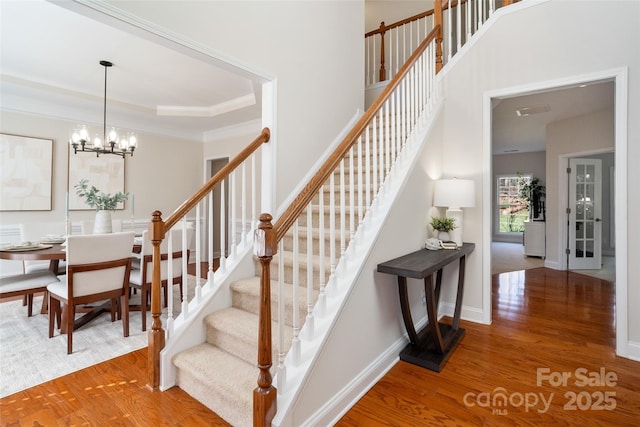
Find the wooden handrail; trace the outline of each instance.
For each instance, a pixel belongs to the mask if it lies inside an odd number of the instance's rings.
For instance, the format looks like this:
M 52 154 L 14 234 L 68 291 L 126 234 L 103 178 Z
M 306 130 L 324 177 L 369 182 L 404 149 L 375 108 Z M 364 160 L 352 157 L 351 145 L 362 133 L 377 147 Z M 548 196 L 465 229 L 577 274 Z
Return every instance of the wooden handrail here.
M 432 9 L 427 11 L 402 20 L 401 20 L 389 25 L 385 25 L 384 22 L 381 23 L 380 28 L 371 31 L 365 34 L 365 38 L 378 34 L 380 34 L 392 29 L 406 24 L 423 18 L 432 15 L 435 11 Z
M 441 28 L 436 26 L 428 35 L 409 58 L 375 101 L 342 141 L 333 153 L 325 162 L 275 223 L 273 227 L 275 231 L 275 242 L 279 242 L 300 215 L 311 201 L 322 185 L 339 165 L 340 161 L 347 155 L 350 149 L 388 99 L 392 93 L 398 86 L 425 49 L 436 37 Z
M 165 221 L 165 229 L 167 230 L 172 227 L 193 208 L 223 180 L 263 144 L 270 140 L 270 130 L 264 127 L 259 136 L 255 139 L 217 173 L 197 192 L 176 209 Z
M 161 277 L 160 262 L 161 258 L 160 245 L 165 237 L 166 231 L 170 229 L 175 225 L 219 184 L 226 178 L 264 143 L 270 141 L 270 132 L 269 128 L 264 128 L 259 136 L 255 139 L 210 179 L 191 197 L 181 205 L 163 222 L 161 211 L 154 211 L 148 229 L 148 234 L 153 246 L 153 260 L 151 294 L 151 303 L 152 325 L 148 335 L 148 360 L 147 364 L 148 374 L 148 382 L 147 387 L 152 390 L 158 390 L 160 383 L 160 353 L 165 345 L 165 332 L 162 327 L 160 295 L 161 287 Z

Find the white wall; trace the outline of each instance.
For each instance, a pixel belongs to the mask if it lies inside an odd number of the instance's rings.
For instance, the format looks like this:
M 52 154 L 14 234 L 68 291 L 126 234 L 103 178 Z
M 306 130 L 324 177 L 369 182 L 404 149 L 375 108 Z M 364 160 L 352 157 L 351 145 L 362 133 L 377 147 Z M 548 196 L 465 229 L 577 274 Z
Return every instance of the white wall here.
M 549 124 L 546 131 L 547 139 L 547 178 L 548 182 L 547 199 L 547 262 L 556 267 L 561 265 L 566 239 L 561 233 L 562 221 L 566 221 L 566 214 L 559 215 L 565 206 L 559 205 L 560 200 L 566 200 L 567 183 L 565 170 L 567 166 L 567 158 L 562 156 L 576 157 L 578 153 L 589 153 L 607 151 L 614 151 L 614 113 L 613 108 L 597 112 Z
M 276 127 L 272 130 L 273 142 L 276 146 L 276 207 L 283 201 L 358 109 L 362 109 L 364 100 L 364 53 L 362 47 L 362 39 L 364 32 L 364 1 L 149 1 L 110 1 L 113 5 L 213 50 L 268 77 L 277 79 L 276 111 Z
M 389 25 L 414 15 L 433 9 L 434 0 L 365 0 L 365 32 L 369 32 L 378 29 L 381 22 L 385 21 L 385 25 Z
M 457 59 L 442 81 L 446 99 L 443 122 L 445 149 L 443 168 L 448 175 L 474 177 L 478 188 L 483 188 L 486 174 L 490 173 L 489 165 L 490 153 L 484 153 L 483 142 L 487 136 L 483 123 L 483 97 L 485 93 L 516 92 L 544 82 L 556 82 L 624 67 L 628 69 L 629 92 L 628 96 L 627 149 L 627 218 L 633 218 L 640 208 L 640 194 L 632 183 L 640 182 L 640 171 L 630 160 L 640 158 L 640 145 L 632 142 L 640 140 L 640 122 L 631 118 L 640 117 L 640 51 L 638 47 L 640 2 L 568 1 L 550 1 L 518 4 L 497 12 L 500 17 L 490 29 L 482 35 L 473 48 Z M 640 234 L 640 225 L 635 221 L 628 221 L 629 245 L 625 248 L 628 255 L 628 338 L 628 342 L 640 353 L 640 284 L 635 278 L 640 275 L 640 265 L 632 260 L 640 259 L 640 247 L 633 244 Z M 490 212 L 483 205 L 489 201 L 481 200 L 475 209 L 465 209 L 465 231 L 469 231 L 468 240 L 483 244 L 483 212 Z M 468 288 L 464 298 L 464 304 L 487 312 L 490 301 L 479 293 Z M 469 277 L 489 277 L 479 264 L 469 265 Z M 513 37 L 521 34 L 534 34 L 534 37 Z M 552 170 L 554 166 L 547 162 L 547 170 Z M 593 31 L 596 25 L 603 31 Z M 546 213 L 551 217 L 549 205 Z M 548 181 L 548 189 L 554 184 Z
M 139 134 L 139 145 L 133 156 L 125 158 L 125 191 L 135 195 L 135 219 L 151 219 L 151 213 L 155 210 L 160 210 L 165 218 L 199 187 L 202 181 L 201 175 L 202 143 L 147 134 Z M 65 203 L 67 188 L 68 158 L 68 137 L 76 124 L 58 120 L 28 115 L 0 111 L 0 132 L 53 139 L 52 211 L 24 212 L 2 212 L 0 218 L 2 224 L 14 224 L 34 222 L 63 222 L 65 218 Z M 70 211 L 71 221 L 92 220 L 95 214 L 88 206 L 86 211 Z M 130 202 L 126 202 L 124 210 L 116 210 L 112 218 L 131 220 Z

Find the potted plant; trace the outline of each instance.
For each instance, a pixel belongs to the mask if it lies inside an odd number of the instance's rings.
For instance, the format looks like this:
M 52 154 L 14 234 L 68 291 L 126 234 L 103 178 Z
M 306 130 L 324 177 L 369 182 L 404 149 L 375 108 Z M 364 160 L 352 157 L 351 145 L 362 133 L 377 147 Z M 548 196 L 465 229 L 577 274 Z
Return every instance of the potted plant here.
M 526 201 L 528 205 L 530 219 L 536 219 L 540 217 L 543 210 L 544 210 L 542 201 L 546 193 L 546 190 L 540 179 L 534 176 L 529 180 L 520 173 L 517 174 L 520 178 L 519 182 L 520 192 L 519 194 L 520 198 Z M 543 219 L 544 215 L 542 215 Z
M 441 217 L 432 217 L 430 224 L 432 228 L 438 232 L 438 239 L 445 241 L 449 240 L 449 232 L 456 228 L 455 222 L 455 218 Z
M 74 187 L 78 196 L 84 198 L 87 205 L 96 209 L 96 215 L 93 233 L 95 234 L 110 233 L 112 230 L 111 211 L 115 210 L 118 204 L 128 199 L 129 193 L 118 192 L 114 194 L 106 193 L 100 191 L 94 186 L 90 186 L 86 179 L 82 179 Z

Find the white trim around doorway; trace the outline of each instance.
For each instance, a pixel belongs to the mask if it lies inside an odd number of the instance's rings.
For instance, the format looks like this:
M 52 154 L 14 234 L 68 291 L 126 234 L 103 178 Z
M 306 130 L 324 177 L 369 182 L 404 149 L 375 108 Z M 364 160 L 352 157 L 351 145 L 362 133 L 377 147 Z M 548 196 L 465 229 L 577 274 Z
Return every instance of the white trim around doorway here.
M 483 98 L 483 200 L 491 200 L 492 170 L 491 148 L 492 144 L 492 117 L 491 110 L 493 98 L 520 96 L 546 90 L 599 80 L 613 79 L 615 83 L 614 127 L 615 131 L 615 207 L 616 263 L 616 355 L 640 361 L 640 344 L 629 341 L 628 322 L 627 232 L 627 167 L 628 81 L 628 69 L 625 67 L 520 86 L 485 92 Z M 483 203 L 483 322 L 491 324 L 491 239 L 492 203 Z

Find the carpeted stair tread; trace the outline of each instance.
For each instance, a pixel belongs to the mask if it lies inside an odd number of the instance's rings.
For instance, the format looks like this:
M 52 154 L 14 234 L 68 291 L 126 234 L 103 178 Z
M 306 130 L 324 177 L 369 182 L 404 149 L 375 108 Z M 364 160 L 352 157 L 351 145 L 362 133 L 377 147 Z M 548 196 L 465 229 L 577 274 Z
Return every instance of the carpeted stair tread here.
M 178 368 L 177 385 L 235 427 L 252 426 L 252 401 L 253 391 L 257 386 L 258 370 L 254 364 L 250 364 L 210 344 L 201 344 L 178 354 L 173 361 Z
M 232 354 L 250 364 L 257 364 L 257 349 L 258 327 L 259 319 L 257 315 L 234 307 L 231 307 L 209 314 L 204 320 L 206 327 L 207 342 L 218 347 L 222 350 Z M 276 360 L 278 348 L 277 347 L 277 338 L 278 324 L 274 321 L 272 324 L 272 347 L 274 360 Z M 285 342 L 289 343 L 292 337 L 292 330 L 288 326 L 285 330 L 286 338 Z
M 256 276 L 240 280 L 231 284 L 233 306 L 257 315 L 259 313 L 260 293 L 260 277 Z M 284 324 L 288 326 L 292 326 L 293 301 L 293 286 L 288 283 L 284 283 L 285 307 L 285 315 Z M 307 315 L 307 291 L 303 288 L 299 288 L 298 297 L 299 317 L 302 323 Z M 277 320 L 278 306 L 278 281 L 272 280 L 271 285 L 272 317 Z M 318 297 L 319 291 L 314 288 L 313 295 L 314 304 Z

